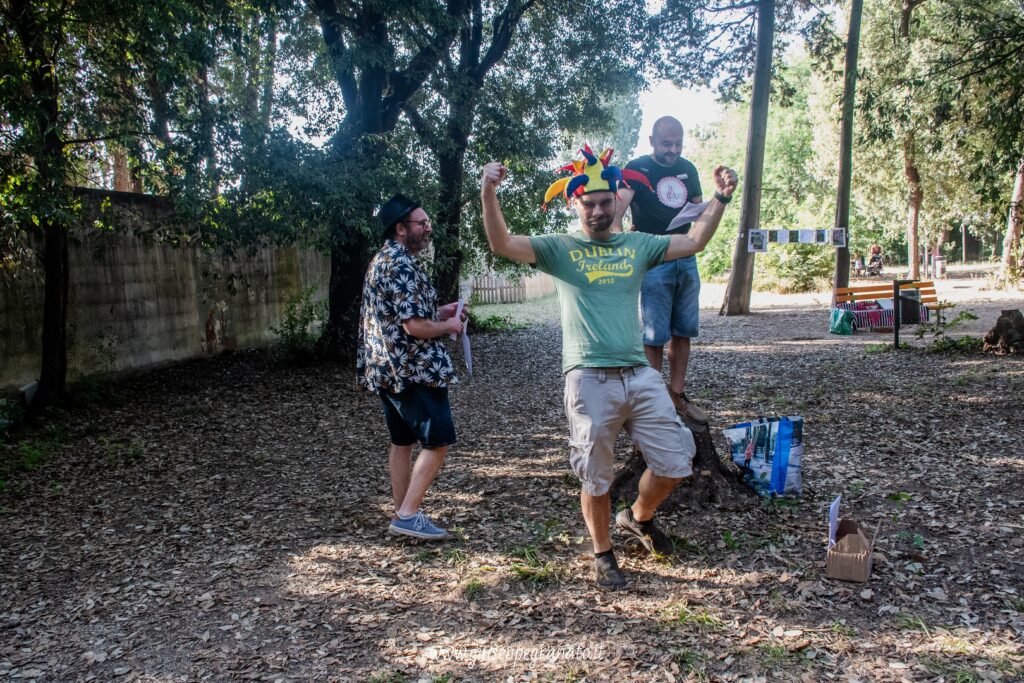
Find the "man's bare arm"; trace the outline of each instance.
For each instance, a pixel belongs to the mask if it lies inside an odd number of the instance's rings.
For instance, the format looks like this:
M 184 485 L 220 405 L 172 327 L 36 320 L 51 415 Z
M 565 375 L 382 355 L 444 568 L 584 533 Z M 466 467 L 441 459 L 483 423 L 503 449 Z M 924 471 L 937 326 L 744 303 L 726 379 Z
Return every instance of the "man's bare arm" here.
M 622 232 L 624 215 L 629 208 L 634 195 L 634 191 L 623 184 L 618 188 L 617 195 L 617 201 L 615 213 L 611 228 L 612 232 Z
M 483 167 L 482 175 L 481 198 L 483 206 L 483 223 L 489 246 L 492 252 L 498 255 L 520 263 L 534 263 L 536 258 L 532 245 L 528 237 L 510 234 L 496 195 L 497 186 L 504 180 L 508 170 L 499 162 L 490 162 Z
M 407 334 L 420 339 L 433 339 L 447 334 L 463 332 L 464 323 L 454 316 L 442 321 L 437 321 L 419 317 L 410 318 L 402 322 L 403 328 Z
M 724 212 L 725 205 L 715 197 L 708 202 L 708 206 L 695 222 L 688 233 L 671 235 L 669 246 L 664 257 L 665 261 L 672 260 L 696 254 L 702 251 L 713 236 L 718 227 Z M 724 166 L 717 166 L 714 172 L 714 181 L 716 185 L 717 192 L 726 197 L 731 197 L 738 183 L 736 172 Z

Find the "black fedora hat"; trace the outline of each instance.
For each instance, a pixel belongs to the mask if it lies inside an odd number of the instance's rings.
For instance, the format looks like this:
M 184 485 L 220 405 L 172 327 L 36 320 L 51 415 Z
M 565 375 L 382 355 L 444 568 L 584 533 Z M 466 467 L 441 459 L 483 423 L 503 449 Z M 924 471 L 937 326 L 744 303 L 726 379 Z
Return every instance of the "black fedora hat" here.
M 389 237 L 393 234 L 393 230 L 394 226 L 414 210 L 421 207 L 420 203 L 401 194 L 396 194 L 387 201 L 380 209 L 377 214 L 377 218 L 384 236 Z

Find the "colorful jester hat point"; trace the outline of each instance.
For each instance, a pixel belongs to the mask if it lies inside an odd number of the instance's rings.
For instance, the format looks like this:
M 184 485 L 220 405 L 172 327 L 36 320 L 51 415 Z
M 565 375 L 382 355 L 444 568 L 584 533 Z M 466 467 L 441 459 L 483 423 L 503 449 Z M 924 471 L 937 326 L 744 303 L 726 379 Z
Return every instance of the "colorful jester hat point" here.
M 645 185 L 648 189 L 652 189 L 649 180 L 641 173 L 628 169 L 621 169 L 609 163 L 613 153 L 613 148 L 606 148 L 599 156 L 595 156 L 589 145 L 585 144 L 579 151 L 584 158 L 575 160 L 558 169 L 557 172 L 571 171 L 573 176 L 555 181 L 547 190 L 542 207 L 546 209 L 547 204 L 559 194 L 564 195 L 568 205 L 570 197 L 577 197 L 590 192 L 603 191 L 616 192 L 621 183 L 631 188 L 630 182 L 636 182 Z

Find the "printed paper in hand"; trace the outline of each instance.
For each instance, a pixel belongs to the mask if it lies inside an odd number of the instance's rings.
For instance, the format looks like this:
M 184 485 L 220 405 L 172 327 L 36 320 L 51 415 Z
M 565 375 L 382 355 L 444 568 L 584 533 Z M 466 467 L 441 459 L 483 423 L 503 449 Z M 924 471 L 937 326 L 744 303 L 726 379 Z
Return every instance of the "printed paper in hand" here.
M 841 496 L 837 496 L 835 500 L 831 504 L 829 508 L 829 518 L 828 547 L 831 548 L 836 545 L 836 536 L 838 525 Z
M 470 341 L 467 333 L 463 332 L 462 338 L 463 352 L 468 374 L 471 378 L 473 373 L 472 364 L 472 358 L 471 354 Z M 468 319 L 467 324 L 468 326 Z
M 457 303 L 457 307 L 455 313 L 453 317 L 460 318 L 465 305 L 465 300 L 461 299 Z M 449 336 L 450 339 L 454 341 L 457 337 L 457 333 L 451 333 Z M 463 334 L 465 332 L 467 325 L 464 325 L 463 328 Z M 467 323 L 468 325 L 468 317 L 467 319 Z
M 472 378 L 472 362 L 470 341 L 467 334 L 468 324 L 468 316 L 463 325 L 462 342 L 463 352 L 468 374 Z M 460 298 L 454 317 L 459 318 L 463 311 L 466 301 Z M 455 340 L 457 336 L 456 332 L 449 335 L 451 340 Z
M 691 223 L 695 220 L 700 217 L 707 205 L 707 201 L 702 203 L 688 203 L 682 209 L 672 220 L 666 229 L 669 232 L 686 224 Z

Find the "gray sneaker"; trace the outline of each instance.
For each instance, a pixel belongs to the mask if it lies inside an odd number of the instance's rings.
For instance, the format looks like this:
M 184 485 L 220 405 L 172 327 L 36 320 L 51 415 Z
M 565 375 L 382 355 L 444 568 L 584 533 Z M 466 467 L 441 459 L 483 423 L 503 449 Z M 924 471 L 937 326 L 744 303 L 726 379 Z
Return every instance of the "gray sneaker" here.
M 419 511 L 407 519 L 396 519 L 391 522 L 388 532 L 393 535 L 400 535 L 429 540 L 446 540 L 449 536 L 447 531 L 436 526 L 423 512 Z
M 651 553 L 656 553 L 664 555 L 672 555 L 674 551 L 674 544 L 670 538 L 654 525 L 653 520 L 638 523 L 633 516 L 631 509 L 627 507 L 622 510 L 616 515 L 615 522 L 617 529 L 639 540 L 646 550 Z

